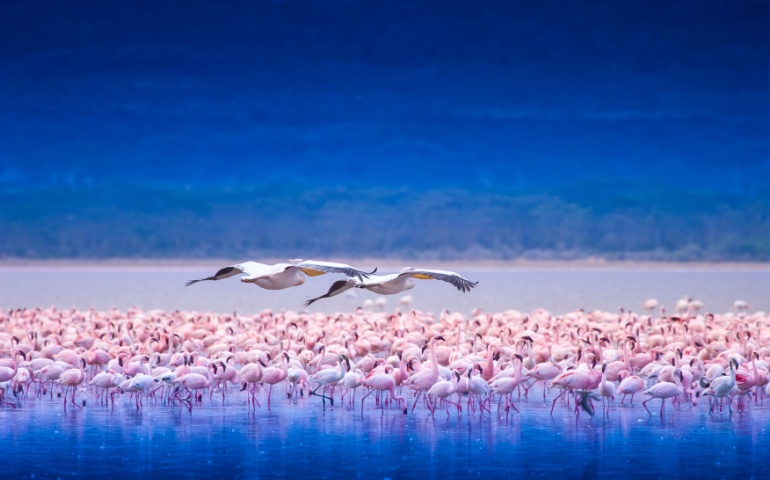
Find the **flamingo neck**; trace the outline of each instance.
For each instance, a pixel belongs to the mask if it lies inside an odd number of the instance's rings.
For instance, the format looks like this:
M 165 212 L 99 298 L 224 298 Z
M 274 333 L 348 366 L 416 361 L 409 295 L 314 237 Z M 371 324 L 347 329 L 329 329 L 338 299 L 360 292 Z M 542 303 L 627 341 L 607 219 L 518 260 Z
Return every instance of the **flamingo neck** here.
M 632 369 L 630 361 L 630 353 L 628 349 L 628 341 L 625 341 L 623 346 L 624 350 L 624 357 L 626 369 L 630 374 L 632 371 Z
M 680 388 L 682 388 L 682 385 L 679 376 L 675 370 L 673 377 L 674 375 L 674 381 L 676 386 Z M 680 372 L 681 374 L 681 369 Z
M 430 344 L 429 344 L 431 356 L 432 366 L 431 364 L 432 371 L 438 372 L 439 371 L 436 354 L 435 353 L 434 346 L 435 340 L 431 340 Z

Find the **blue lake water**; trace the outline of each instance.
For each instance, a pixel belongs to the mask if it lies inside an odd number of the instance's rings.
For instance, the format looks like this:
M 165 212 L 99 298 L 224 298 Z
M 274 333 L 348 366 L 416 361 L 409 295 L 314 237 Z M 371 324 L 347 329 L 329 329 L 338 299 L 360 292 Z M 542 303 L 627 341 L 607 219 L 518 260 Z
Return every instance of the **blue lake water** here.
M 612 409 L 609 418 L 602 418 L 601 409 L 592 417 L 583 412 L 577 419 L 567 406 L 558 404 L 552 418 L 541 401 L 522 399 L 517 404 L 522 413 L 498 414 L 493 404 L 491 414 L 450 416 L 438 411 L 433 419 L 424 406 L 405 416 L 396 409 L 376 410 L 372 400 L 361 415 L 359 402 L 354 411 L 344 407 L 322 409 L 318 398 L 303 398 L 293 402 L 275 395 L 272 412 L 262 408 L 249 415 L 244 397 L 234 393 L 224 402 L 214 399 L 189 413 L 184 408 L 145 404 L 143 411 L 136 411 L 123 397 L 113 409 L 93 404 L 82 410 L 68 408 L 66 414 L 58 400 L 30 399 L 19 409 L 0 408 L 0 469 L 11 478 L 349 478 L 499 478 L 504 476 L 543 478 L 678 478 L 767 478 L 770 404 L 749 407 L 746 413 L 708 415 L 707 405 L 672 407 L 667 403 L 663 420 L 657 415 L 658 401 L 649 402 L 654 415 L 649 417 L 640 404 Z

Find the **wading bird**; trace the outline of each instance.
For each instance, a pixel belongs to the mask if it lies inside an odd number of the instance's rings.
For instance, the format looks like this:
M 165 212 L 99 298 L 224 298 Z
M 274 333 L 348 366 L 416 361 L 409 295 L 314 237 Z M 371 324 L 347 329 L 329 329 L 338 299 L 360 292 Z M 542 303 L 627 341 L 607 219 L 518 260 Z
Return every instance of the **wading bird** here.
M 661 404 L 660 415 L 662 418 L 665 404 L 665 399 L 670 398 L 676 398 L 683 394 L 684 391 L 681 382 L 683 375 L 681 369 L 676 368 L 673 375 L 675 381 L 674 383 L 663 381 L 659 382 L 643 392 L 642 393 L 650 396 L 650 398 L 641 403 L 651 416 L 651 411 L 646 407 L 646 403 L 657 398 L 661 399 Z

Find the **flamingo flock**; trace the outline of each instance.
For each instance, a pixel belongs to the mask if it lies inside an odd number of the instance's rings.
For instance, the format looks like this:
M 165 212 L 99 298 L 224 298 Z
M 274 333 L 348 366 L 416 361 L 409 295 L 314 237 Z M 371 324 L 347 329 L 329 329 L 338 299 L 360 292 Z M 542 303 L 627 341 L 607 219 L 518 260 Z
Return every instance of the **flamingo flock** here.
M 770 317 L 763 312 L 749 312 L 745 302 L 737 302 L 734 311 L 722 314 L 702 313 L 690 301 L 670 315 L 655 302 L 648 301 L 642 314 L 623 309 L 616 312 L 578 310 L 558 316 L 544 310 L 489 313 L 478 310 L 467 316 L 446 311 L 435 314 L 418 310 L 374 312 L 359 308 L 352 312 L 264 311 L 251 315 L 131 309 L 106 311 L 47 308 L 12 309 L 0 313 L 0 408 L 22 408 L 30 402 L 60 397 L 62 409 L 115 408 L 115 403 L 140 410 L 152 404 L 184 409 L 191 414 L 203 404 L 221 402 L 250 413 L 262 408 L 272 409 L 276 403 L 292 408 L 334 408 L 346 411 L 436 415 L 510 415 L 533 403 L 574 413 L 593 415 L 601 402 L 603 415 L 612 415 L 613 409 L 639 409 L 642 414 L 675 415 L 678 411 L 700 409 L 712 415 L 740 413 L 763 407 L 764 397 L 770 394 Z

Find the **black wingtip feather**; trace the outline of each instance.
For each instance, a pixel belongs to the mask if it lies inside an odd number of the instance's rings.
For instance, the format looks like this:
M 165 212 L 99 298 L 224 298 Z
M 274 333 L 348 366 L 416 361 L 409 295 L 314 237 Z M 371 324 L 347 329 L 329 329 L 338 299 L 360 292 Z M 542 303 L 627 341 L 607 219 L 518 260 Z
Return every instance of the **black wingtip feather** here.
M 232 266 L 228 266 L 223 268 L 218 271 L 217 272 L 212 278 L 227 274 L 235 270 L 236 270 L 236 268 Z
M 318 299 L 311 299 L 306 301 L 303 304 L 304 307 L 308 307 Z

